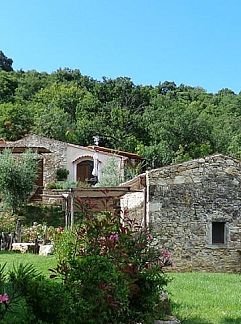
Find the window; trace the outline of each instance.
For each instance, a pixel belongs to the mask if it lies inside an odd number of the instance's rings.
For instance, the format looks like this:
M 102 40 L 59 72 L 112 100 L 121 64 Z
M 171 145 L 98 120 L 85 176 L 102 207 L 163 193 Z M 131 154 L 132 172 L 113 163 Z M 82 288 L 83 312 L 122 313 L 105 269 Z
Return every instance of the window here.
M 212 244 L 224 244 L 226 243 L 225 238 L 225 222 L 212 222 Z

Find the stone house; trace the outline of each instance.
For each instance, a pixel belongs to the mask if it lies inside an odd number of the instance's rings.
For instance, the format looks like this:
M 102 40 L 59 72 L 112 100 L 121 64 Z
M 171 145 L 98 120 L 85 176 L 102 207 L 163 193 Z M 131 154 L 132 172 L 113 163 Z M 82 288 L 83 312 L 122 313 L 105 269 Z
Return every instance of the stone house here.
M 122 208 L 129 208 L 132 214 L 139 213 L 145 215 L 141 223 L 152 226 L 154 230 L 160 233 L 160 246 L 168 249 L 172 253 L 177 271 L 192 271 L 241 272 L 241 161 L 222 155 L 216 155 L 182 163 L 148 171 L 140 176 L 145 178 L 145 185 L 139 183 L 139 196 L 134 193 L 129 193 L 122 198 Z M 123 185 L 137 186 L 138 182 L 138 177 Z
M 31 134 L 15 142 L 6 142 L 2 140 L 0 143 L 0 151 L 6 148 L 10 148 L 14 154 L 21 153 L 30 148 L 38 154 L 39 172 L 38 174 L 37 185 L 41 187 L 45 186 L 49 182 L 56 180 L 56 170 L 60 168 L 65 168 L 69 171 L 68 180 L 72 181 L 89 182 L 98 182 L 101 178 L 103 169 L 108 163 L 110 159 L 114 160 L 117 170 L 116 170 L 122 180 L 124 173 L 124 167 L 128 164 L 134 165 L 141 161 L 141 157 L 134 153 L 124 152 L 98 146 L 92 146 L 86 147 L 63 142 L 37 135 Z

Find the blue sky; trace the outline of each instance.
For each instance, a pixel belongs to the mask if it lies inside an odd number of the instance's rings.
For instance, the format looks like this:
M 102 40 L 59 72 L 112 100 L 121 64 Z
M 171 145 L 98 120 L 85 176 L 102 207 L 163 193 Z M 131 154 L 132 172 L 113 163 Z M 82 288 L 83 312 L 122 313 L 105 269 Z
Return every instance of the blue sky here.
M 13 69 L 45 71 L 51 72 L 61 67 L 67 67 L 80 70 L 82 74 L 88 75 L 96 79 L 100 79 L 104 76 L 112 78 L 120 76 L 128 76 L 137 84 L 151 84 L 155 85 L 166 80 L 193 86 L 200 86 L 211 92 L 216 92 L 222 88 L 229 88 L 236 92 L 241 91 L 241 0 L 104 0 L 9 0 L 1 1 L 0 12 L 0 48 L 6 55 L 14 60 Z

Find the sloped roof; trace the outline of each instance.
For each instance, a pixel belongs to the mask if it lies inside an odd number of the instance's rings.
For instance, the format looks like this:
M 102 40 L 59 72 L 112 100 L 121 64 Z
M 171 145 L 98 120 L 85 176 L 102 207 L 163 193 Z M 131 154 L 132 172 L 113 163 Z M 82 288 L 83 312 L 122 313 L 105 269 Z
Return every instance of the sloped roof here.
M 64 198 L 63 194 L 71 194 L 75 197 L 84 198 L 99 198 L 103 199 L 110 198 L 118 198 L 122 196 L 128 192 L 130 192 L 130 187 L 127 186 L 123 187 L 118 186 L 114 187 L 100 187 L 80 188 L 74 188 L 67 190 L 61 190 L 55 189 L 49 191 L 53 194 L 44 194 L 41 196 L 46 197 Z
M 0 152 L 1 152 L 5 149 L 9 149 L 13 152 L 11 153 L 23 153 L 29 150 L 36 152 L 34 153 L 40 153 L 38 154 L 45 153 L 51 153 L 51 151 L 50 151 L 44 147 L 32 147 L 22 146 L 17 147 L 8 145 L 4 146 L 1 146 L 0 144 Z
M 57 140 L 39 135 L 33 134 L 28 134 L 23 137 L 23 138 L 16 141 L 8 142 L 7 143 L 4 139 L 0 139 L 0 147 L 10 148 L 14 147 L 15 149 L 13 150 L 17 151 L 17 146 L 19 149 L 19 153 L 21 153 L 21 150 L 24 151 L 23 148 L 22 140 L 28 138 L 34 137 L 38 138 L 41 143 L 41 140 L 52 141 L 58 143 L 64 144 L 68 146 L 72 147 L 91 152 L 99 152 L 106 155 L 111 156 L 116 155 L 116 156 L 129 158 L 137 160 L 142 160 L 142 157 L 137 154 L 134 153 L 117 150 L 104 147 L 96 146 L 83 146 L 76 144 L 74 144 Z M 44 150 L 44 145 L 41 145 L 37 147 L 44 153 L 46 153 Z
M 126 157 L 137 160 L 143 160 L 143 158 L 139 155 L 135 153 L 128 152 L 114 149 L 103 147 L 94 145 L 92 146 L 88 146 L 88 148 L 94 149 L 96 151 L 101 152 L 114 154 L 119 155 L 125 157 Z

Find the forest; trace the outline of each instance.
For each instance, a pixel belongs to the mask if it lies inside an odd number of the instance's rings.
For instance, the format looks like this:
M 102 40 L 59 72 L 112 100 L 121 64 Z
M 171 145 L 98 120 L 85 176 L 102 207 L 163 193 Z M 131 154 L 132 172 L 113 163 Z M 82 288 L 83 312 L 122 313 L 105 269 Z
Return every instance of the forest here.
M 237 94 L 229 89 L 222 89 L 216 93 L 209 93 L 200 87 L 194 87 L 169 81 L 161 82 L 157 85 L 135 85 L 129 77 L 120 77 L 113 79 L 103 77 L 101 81 L 82 74 L 79 70 L 59 69 L 51 73 L 33 71 L 13 70 L 12 65 L 13 61 L 6 57 L 0 50 L 0 137 L 9 140 L 16 140 L 31 132 L 59 140 L 82 145 L 93 145 L 93 135 L 100 135 L 100 145 L 116 149 L 138 153 L 145 158 L 146 167 L 153 168 L 173 163 L 180 162 L 216 153 L 226 154 L 241 159 L 241 93 Z

